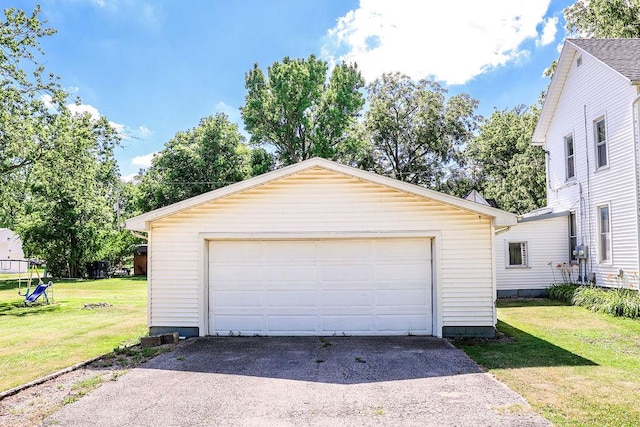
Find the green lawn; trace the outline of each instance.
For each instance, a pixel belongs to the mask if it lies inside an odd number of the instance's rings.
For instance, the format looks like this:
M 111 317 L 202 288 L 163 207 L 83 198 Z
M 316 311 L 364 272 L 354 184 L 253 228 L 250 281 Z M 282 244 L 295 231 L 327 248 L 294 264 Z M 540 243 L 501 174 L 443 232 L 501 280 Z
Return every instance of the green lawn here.
M 524 396 L 535 410 L 558 426 L 640 426 L 640 321 L 591 312 L 585 309 L 550 300 L 529 300 L 524 301 L 498 302 L 499 330 L 507 336 L 497 341 L 459 341 L 455 344 L 464 350 L 477 362 L 485 367 L 499 379 Z
M 6 280 L 0 281 L 0 380 L 0 392 L 93 357 L 108 353 L 120 345 L 134 343 L 147 332 L 146 320 L 147 295 L 145 278 L 134 277 L 91 281 L 54 281 L 53 292 L 54 304 L 22 307 L 23 297 L 19 296 L 16 281 Z M 110 307 L 84 309 L 84 304 L 109 303 Z

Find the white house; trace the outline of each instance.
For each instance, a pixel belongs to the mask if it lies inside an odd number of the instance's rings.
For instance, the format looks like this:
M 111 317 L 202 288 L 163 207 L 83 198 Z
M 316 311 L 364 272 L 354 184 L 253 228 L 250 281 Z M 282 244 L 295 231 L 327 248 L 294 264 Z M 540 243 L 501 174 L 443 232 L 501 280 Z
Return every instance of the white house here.
M 517 216 L 497 209 L 322 159 L 314 158 L 129 219 L 126 228 L 148 233 L 149 333 L 178 330 L 182 336 L 207 335 L 420 335 L 449 336 L 464 335 L 493 336 L 496 323 L 496 281 L 493 245 L 496 230 L 515 225 Z
M 548 214 L 566 216 L 563 228 L 560 219 L 555 230 L 543 222 L 534 230 L 526 231 L 522 224 L 503 234 L 503 239 L 523 242 L 524 247 L 528 247 L 528 268 L 519 269 L 523 277 L 539 267 L 533 258 L 544 257 L 555 263 L 571 262 L 573 278 L 588 281 L 594 280 L 598 285 L 638 287 L 639 255 L 639 162 L 638 151 L 640 107 L 640 39 L 568 39 L 564 44 L 533 138 L 533 143 L 544 146 L 547 156 L 547 188 Z M 498 290 L 513 291 L 513 284 L 519 282 L 518 277 L 509 277 L 506 264 L 502 269 L 498 265 Z M 540 276 L 538 283 L 526 282 L 527 287 L 537 290 L 549 285 L 548 277 Z M 567 249 L 563 256 L 561 248 Z
M 26 272 L 29 264 L 24 259 L 24 255 L 20 238 L 11 230 L 7 228 L 0 228 L 0 274 L 5 273 L 11 273 Z

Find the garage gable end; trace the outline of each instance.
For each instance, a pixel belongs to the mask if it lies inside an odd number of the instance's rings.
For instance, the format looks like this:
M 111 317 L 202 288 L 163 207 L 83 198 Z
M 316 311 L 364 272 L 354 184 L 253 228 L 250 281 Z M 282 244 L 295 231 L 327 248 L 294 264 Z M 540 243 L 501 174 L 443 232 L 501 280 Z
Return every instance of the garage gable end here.
M 213 203 L 224 203 L 224 199 L 234 196 L 242 197 L 243 193 L 258 194 L 266 188 L 274 188 L 285 183 L 301 184 L 304 180 L 315 181 L 316 189 L 319 196 L 323 191 L 321 187 L 325 186 L 329 188 L 332 183 L 332 179 L 348 178 L 371 185 L 413 195 L 419 198 L 426 199 L 493 219 L 496 226 L 507 226 L 516 224 L 516 216 L 512 214 L 487 206 L 427 189 L 422 187 L 346 166 L 325 159 L 315 158 L 284 168 L 201 195 L 130 219 L 126 223 L 127 228 L 131 230 L 147 231 L 152 222 L 183 212 Z M 316 195 L 308 193 L 309 197 Z

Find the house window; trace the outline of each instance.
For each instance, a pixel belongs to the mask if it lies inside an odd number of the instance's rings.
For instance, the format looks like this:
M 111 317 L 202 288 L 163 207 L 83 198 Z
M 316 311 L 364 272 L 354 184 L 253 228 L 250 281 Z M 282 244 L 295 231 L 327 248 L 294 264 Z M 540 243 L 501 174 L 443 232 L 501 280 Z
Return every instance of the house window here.
M 528 265 L 527 242 L 508 242 L 508 255 L 507 253 L 508 260 L 508 267 L 527 267 Z
M 604 263 L 611 262 L 611 218 L 609 205 L 604 205 L 597 208 L 598 216 L 598 232 L 599 254 L 599 261 Z
M 571 179 L 575 177 L 574 149 L 573 135 L 569 135 L 564 138 L 565 143 L 566 163 L 566 178 L 567 180 Z
M 605 123 L 605 119 L 603 118 L 597 120 L 594 124 L 595 137 L 596 149 L 596 159 L 598 168 L 604 167 L 608 165 L 608 161 L 607 144 Z
M 569 214 L 569 247 L 570 261 L 577 261 L 577 255 L 573 252 L 577 245 L 577 228 L 576 215 L 574 211 Z

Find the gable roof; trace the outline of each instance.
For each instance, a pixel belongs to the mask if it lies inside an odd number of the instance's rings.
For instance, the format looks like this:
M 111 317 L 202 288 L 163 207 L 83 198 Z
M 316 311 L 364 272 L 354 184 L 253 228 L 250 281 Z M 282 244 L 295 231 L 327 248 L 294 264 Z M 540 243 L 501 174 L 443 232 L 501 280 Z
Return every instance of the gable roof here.
M 635 38 L 631 39 L 566 39 L 558 61 L 557 66 L 548 89 L 546 98 L 532 138 L 532 144 L 544 144 L 546 135 L 558 103 L 575 56 L 581 54 L 591 56 L 607 67 L 627 80 L 631 84 L 640 85 L 640 39 Z
M 146 213 L 132 218 L 126 221 L 126 228 L 130 230 L 145 231 L 149 229 L 149 222 L 161 219 L 194 207 L 228 196 L 246 191 L 307 170 L 318 167 L 368 182 L 374 183 L 403 192 L 443 203 L 471 212 L 495 219 L 495 226 L 508 226 L 517 224 L 517 216 L 511 213 L 415 185 L 320 158 L 314 158 L 267 173 L 178 202 Z

